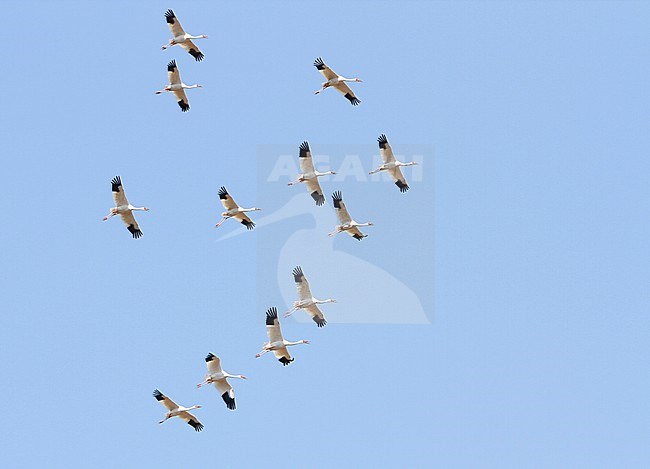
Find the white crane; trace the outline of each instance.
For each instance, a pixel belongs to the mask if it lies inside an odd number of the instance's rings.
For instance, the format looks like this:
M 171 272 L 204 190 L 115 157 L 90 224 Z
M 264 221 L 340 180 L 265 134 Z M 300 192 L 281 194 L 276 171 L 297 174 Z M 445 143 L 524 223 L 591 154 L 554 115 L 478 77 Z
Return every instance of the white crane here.
M 336 300 L 331 298 L 320 300 L 312 296 L 307 279 L 306 279 L 300 266 L 296 266 L 293 271 L 293 274 L 299 299 L 293 303 L 292 309 L 284 313 L 284 317 L 288 317 L 295 311 L 299 309 L 304 309 L 312 318 L 318 327 L 324 327 L 327 323 L 322 313 L 317 305 L 320 304 L 337 302 Z
M 195 36 L 185 33 L 174 13 L 171 9 L 168 9 L 165 14 L 168 27 L 172 35 L 172 39 L 169 40 L 168 44 L 162 45 L 162 50 L 164 50 L 175 45 L 179 45 L 195 58 L 198 63 L 204 58 L 204 54 L 200 52 L 199 48 L 192 42 L 192 39 L 198 39 L 207 38 L 207 36 L 202 34 L 202 35 Z
M 345 98 L 349 100 L 353 106 L 359 105 L 360 101 L 354 94 L 345 82 L 363 82 L 358 78 L 347 78 L 339 75 L 322 62 L 324 61 L 320 57 L 315 60 L 314 65 L 322 75 L 326 78 L 326 82 L 322 83 L 321 88 L 313 94 L 318 94 L 329 87 L 334 87 L 339 93 L 343 94 Z
M 400 169 L 403 166 L 408 166 L 417 165 L 417 162 L 408 162 L 406 163 L 396 160 L 394 156 L 390 145 L 385 135 L 383 134 L 379 136 L 378 141 L 383 164 L 378 168 L 368 173 L 370 174 L 374 174 L 380 171 L 388 171 L 397 186 L 401 192 L 406 192 L 409 188 L 409 187 Z
M 160 94 L 164 92 L 172 92 L 175 96 L 180 107 L 183 112 L 187 112 L 190 108 L 187 97 L 184 90 L 187 89 L 202 88 L 201 84 L 187 85 L 182 82 L 180 76 L 175 60 L 171 60 L 167 66 L 169 84 L 165 86 L 162 90 L 156 91 L 155 94 Z
M 228 383 L 227 378 L 236 378 L 246 380 L 247 378 L 242 375 L 232 375 L 222 370 L 220 363 L 220 359 L 212 353 L 208 353 L 205 359 L 208 371 L 202 383 L 197 384 L 197 389 L 208 384 L 213 383 L 215 387 L 221 395 L 228 409 L 232 410 L 236 409 L 235 397 L 233 387 Z
M 322 206 L 324 204 L 325 200 L 323 193 L 317 178 L 323 176 L 337 174 L 333 171 L 329 171 L 323 172 L 315 171 L 308 142 L 304 141 L 299 147 L 299 163 L 302 174 L 294 181 L 289 182 L 288 185 L 291 186 L 300 183 L 305 183 L 308 191 L 318 206 Z
M 117 176 L 111 180 L 112 188 L 112 193 L 115 206 L 109 209 L 109 214 L 103 218 L 103 222 L 118 214 L 135 240 L 142 236 L 142 232 L 139 228 L 139 226 L 133 215 L 132 211 L 149 211 L 148 207 L 136 207 L 130 204 L 126 198 L 123 188 L 120 176 Z
M 243 208 L 237 205 L 224 186 L 222 186 L 218 193 L 222 204 L 226 211 L 221 213 L 222 219 L 214 226 L 218 227 L 229 218 L 234 218 L 245 226 L 248 230 L 252 230 L 256 226 L 245 213 L 246 212 L 262 210 L 255 207 L 251 208 Z
M 189 407 L 178 406 L 176 403 L 162 393 L 157 388 L 153 392 L 153 396 L 169 411 L 165 414 L 165 418 L 158 423 L 161 424 L 165 422 L 168 418 L 178 417 L 193 427 L 198 433 L 205 427 L 188 411 L 201 408 L 200 404 Z
M 359 223 L 353 220 L 350 216 L 343 201 L 341 191 L 335 191 L 332 196 L 334 205 L 340 224 L 336 226 L 335 231 L 328 234 L 331 237 L 343 231 L 347 232 L 351 236 L 358 240 L 361 240 L 368 235 L 362 234 L 358 227 L 369 226 L 373 226 L 373 222 Z
M 286 347 L 301 344 L 309 344 L 309 340 L 302 340 L 294 342 L 288 341 L 283 339 L 277 314 L 277 308 L 273 307 L 266 311 L 266 330 L 269 341 L 264 343 L 261 351 L 254 356 L 257 358 L 268 352 L 272 351 L 277 359 L 285 366 L 295 360 L 290 355 Z

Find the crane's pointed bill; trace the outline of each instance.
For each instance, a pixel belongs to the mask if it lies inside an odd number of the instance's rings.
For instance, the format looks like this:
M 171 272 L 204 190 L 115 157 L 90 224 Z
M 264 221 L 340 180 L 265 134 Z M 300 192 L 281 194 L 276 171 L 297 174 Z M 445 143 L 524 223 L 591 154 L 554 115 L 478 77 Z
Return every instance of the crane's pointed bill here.
M 294 361 L 294 358 L 289 359 L 285 357 L 281 357 L 277 360 L 280 362 L 285 366 L 289 365 L 290 363 Z
M 317 206 L 321 206 L 325 203 L 325 199 L 322 193 L 317 192 L 319 191 L 315 191 L 310 194 L 311 196 L 315 201 Z
M 229 393 L 231 391 L 226 391 L 221 396 L 225 403 L 228 409 L 232 410 L 236 410 L 236 405 L 234 397 L 231 397 Z
M 194 428 L 196 430 L 194 431 L 200 432 L 204 427 L 201 423 L 193 419 L 192 419 L 188 421 L 188 424 Z
M 350 93 L 347 93 L 343 96 L 346 98 L 350 101 L 353 106 L 357 106 L 361 101 Z
M 132 224 L 130 224 L 127 228 L 128 230 L 132 235 L 134 239 L 138 239 L 143 235 L 142 231 L 137 228 Z

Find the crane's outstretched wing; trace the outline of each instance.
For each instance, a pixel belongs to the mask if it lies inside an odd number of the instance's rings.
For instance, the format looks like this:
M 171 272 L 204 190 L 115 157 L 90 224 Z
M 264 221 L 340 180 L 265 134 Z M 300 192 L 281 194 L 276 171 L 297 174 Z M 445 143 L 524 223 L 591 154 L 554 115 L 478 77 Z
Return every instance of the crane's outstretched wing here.
M 187 112 L 190 108 L 187 97 L 184 90 L 182 89 L 180 90 L 176 90 L 172 92 L 175 96 L 178 104 L 182 111 L 183 112 Z
M 186 411 L 185 411 L 178 414 L 178 417 L 186 422 L 190 425 L 196 430 L 194 431 L 200 432 L 204 427 L 198 420 L 194 415 Z
M 133 238 L 136 239 L 140 238 L 143 234 L 139 227 L 139 226 L 132 212 L 131 211 L 127 211 L 119 214 L 123 222 L 126 226 L 128 231 L 132 234 Z
M 237 209 L 238 207 L 234 200 L 227 191 L 224 185 L 219 189 L 218 194 L 221 202 L 224 208 L 227 210 Z
M 266 330 L 268 338 L 270 343 L 281 342 L 283 341 L 283 339 L 277 314 L 277 307 L 272 307 L 267 310 L 266 315 Z
M 153 395 L 159 403 L 161 403 L 168 411 L 172 411 L 178 408 L 178 405 L 165 395 L 162 393 L 157 389 L 153 390 Z
M 334 78 L 337 78 L 338 75 L 326 65 L 324 64 L 323 59 L 319 57 L 315 60 L 314 65 L 318 70 L 325 78 L 328 81 Z
M 351 218 L 342 199 L 342 195 L 340 191 L 335 191 L 332 196 L 334 206 L 340 223 L 343 225 L 349 224 L 351 222 Z
M 355 227 L 351 229 L 346 231 L 349 235 L 360 241 L 364 238 L 368 236 L 361 233 L 361 231 L 355 225 Z
M 302 174 L 308 174 L 314 172 L 314 168 L 312 159 L 309 145 L 307 141 L 303 141 L 299 147 L 299 163 Z
M 220 359 L 212 353 L 208 353 L 205 359 L 208 372 L 211 374 L 222 373 L 222 371 L 220 363 Z
M 181 84 L 180 74 L 179 73 L 175 60 L 173 60 L 168 63 L 167 67 L 168 73 L 168 80 L 170 84 Z
M 236 409 L 235 397 L 233 388 L 232 387 L 225 378 L 218 380 L 213 383 L 215 387 L 218 391 L 225 403 L 228 409 L 232 410 Z
M 316 303 L 305 308 L 306 312 L 311 316 L 313 320 L 317 325 L 319 327 L 324 327 L 327 323 L 322 312 L 321 312 Z
M 305 140 L 300 146 L 299 159 L 300 168 L 303 175 L 306 174 L 314 174 L 314 168 L 309 145 Z M 315 176 L 310 179 L 307 179 L 305 182 L 308 192 L 318 206 L 323 206 L 325 199 L 317 177 Z
M 356 97 L 354 93 L 345 82 L 340 82 L 332 86 L 340 93 L 343 94 L 345 98 L 349 100 L 353 106 L 357 106 L 361 101 Z
M 112 188 L 112 194 L 115 206 L 116 207 L 129 205 L 125 195 L 120 176 L 116 176 L 111 180 Z
M 177 37 L 185 34 L 185 33 L 174 13 L 170 8 L 165 13 L 165 15 L 168 27 L 173 37 Z
M 255 223 L 251 221 L 251 220 L 245 213 L 241 212 L 233 216 L 233 218 L 241 223 L 245 226 L 247 230 L 251 230 L 255 227 Z
M 401 192 L 405 192 L 409 190 L 409 186 L 406 181 L 399 167 L 394 167 L 388 171 L 391 177 Z
M 204 60 L 204 55 L 194 43 L 189 39 L 188 39 L 178 44 L 184 49 L 191 55 L 192 55 L 197 62 Z
M 292 272 L 293 274 L 299 299 L 300 300 L 311 300 L 312 296 L 308 282 L 304 275 L 302 270 L 300 266 L 296 266 Z
M 380 155 L 385 165 L 386 164 L 391 163 L 395 161 L 391 146 L 390 145 L 384 133 L 378 137 L 378 142 L 380 151 Z

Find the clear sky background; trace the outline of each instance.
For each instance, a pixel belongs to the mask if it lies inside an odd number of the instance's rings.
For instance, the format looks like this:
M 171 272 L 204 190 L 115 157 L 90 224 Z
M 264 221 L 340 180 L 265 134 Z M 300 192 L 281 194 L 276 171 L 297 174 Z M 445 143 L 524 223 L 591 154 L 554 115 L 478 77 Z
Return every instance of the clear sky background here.
M 649 465 L 649 189 L 650 4 L 643 2 L 61 2 L 3 2 L 2 184 L 4 191 L 1 264 L 0 368 L 2 465 L 8 467 L 432 467 L 637 467 Z M 260 145 L 274 145 L 296 155 L 300 141 L 341 150 L 332 157 L 339 162 L 347 144 L 370 159 L 384 131 L 397 153 L 405 145 L 429 147 L 422 179 L 403 195 L 391 184 L 344 182 L 344 194 L 355 219 L 375 221 L 362 243 L 340 236 L 332 246 L 381 267 L 418 294 L 431 324 L 402 324 L 397 309 L 395 324 L 333 322 L 323 329 L 288 318 L 282 325 L 287 339 L 311 339 L 312 345 L 294 347 L 295 363 L 285 368 L 270 357 L 252 358 L 265 338 L 263 312 L 270 305 L 286 308 L 280 290 L 292 277 L 265 278 L 259 273 L 278 257 L 260 250 L 265 233 L 290 233 L 312 223 L 307 215 L 217 242 L 218 236 L 243 229 L 232 221 L 214 229 L 221 208 L 215 192 L 225 184 L 241 204 L 264 207 L 253 218 L 268 216 L 288 201 L 267 194 L 305 192 L 278 182 L 270 190 L 258 180 Z M 204 355 L 214 351 L 228 372 L 247 374 L 248 382 L 235 381 L 238 409 L 229 413 L 214 388 L 193 389 L 205 372 Z M 136 215 L 145 237 L 134 241 L 118 219 L 100 222 L 112 203 L 109 179 L 120 174 L 130 202 L 152 208 Z M 353 87 L 362 102 L 356 109 L 334 91 L 313 96 L 322 79 L 311 64 L 318 55 L 340 73 L 364 79 Z M 159 50 L 170 37 L 162 13 L 172 7 L 188 32 L 210 36 L 199 43 L 207 58 L 198 64 L 180 49 Z M 157 425 L 165 410 L 150 396 L 156 387 L 183 405 L 203 404 L 196 414 L 206 427 L 199 435 L 179 420 Z M 175 57 L 184 81 L 205 86 L 188 92 L 192 111 L 182 114 L 171 97 L 152 94 L 166 83 L 166 63 Z M 364 288 L 364 277 L 310 268 L 316 296 L 333 296 L 352 281 Z M 372 314 L 361 294 L 353 306 L 347 300 L 322 307 L 326 314 Z M 305 269 L 319 254 L 306 252 Z M 335 184 L 323 182 L 328 198 Z

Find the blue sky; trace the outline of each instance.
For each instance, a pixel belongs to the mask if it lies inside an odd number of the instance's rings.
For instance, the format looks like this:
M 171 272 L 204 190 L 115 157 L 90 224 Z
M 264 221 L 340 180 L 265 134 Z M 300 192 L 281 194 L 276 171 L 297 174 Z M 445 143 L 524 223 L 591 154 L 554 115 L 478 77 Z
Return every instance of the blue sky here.
M 68 2 L 11 2 L 5 6 L 4 47 L 3 177 L 2 290 L 0 389 L 5 408 L 0 430 L 6 467 L 185 467 L 203 463 L 233 467 L 637 467 L 648 464 L 649 263 L 648 160 L 650 5 L 643 2 L 186 2 Z M 396 152 L 423 155 L 423 176 L 403 195 L 389 182 L 323 181 L 326 196 L 341 188 L 354 218 L 375 223 L 361 243 L 339 235 L 330 253 L 350 255 L 387 272 L 417 295 L 430 324 L 391 323 L 355 322 L 351 318 L 373 316 L 367 280 L 351 271 L 319 271 L 320 252 L 299 257 L 317 296 L 338 296 L 339 302 L 322 308 L 336 320 L 321 330 L 297 319 L 281 322 L 288 340 L 310 339 L 312 344 L 295 347 L 296 362 L 284 368 L 270 357 L 252 358 L 265 339 L 263 313 L 269 305 L 282 309 L 291 274 L 281 275 L 276 266 L 297 261 L 267 247 L 333 216 L 311 211 L 218 242 L 219 237 L 243 228 L 230 221 L 215 230 L 219 218 L 218 187 L 225 184 L 240 204 L 261 206 L 255 221 L 271 215 L 306 191 L 265 180 L 265 151 L 293 154 L 304 139 L 338 165 L 351 153 L 370 169 L 380 133 L 386 133 Z M 239 409 L 229 413 L 213 388 L 193 389 L 205 372 L 203 358 L 209 350 L 220 356 L 226 371 L 248 375 L 248 382 L 234 381 Z M 152 208 L 136 215 L 145 237 L 135 242 L 117 219 L 100 222 L 112 203 L 109 179 L 120 174 L 130 202 Z M 207 58 L 199 65 L 180 49 L 159 50 L 169 37 L 162 13 L 172 7 L 188 32 L 210 36 L 199 43 Z M 333 90 L 313 96 L 322 79 L 311 64 L 318 55 L 340 74 L 362 78 L 353 88 L 363 103 L 355 108 Z M 196 414 L 206 427 L 200 435 L 178 420 L 158 425 L 164 409 L 150 396 L 155 387 L 184 405 L 203 404 Z M 188 92 L 191 112 L 181 113 L 171 97 L 152 94 L 166 83 L 166 63 L 175 57 L 184 82 L 204 85 Z M 346 289 L 352 284 L 362 293 L 353 305 Z M 372 284 L 379 294 L 391 288 Z

